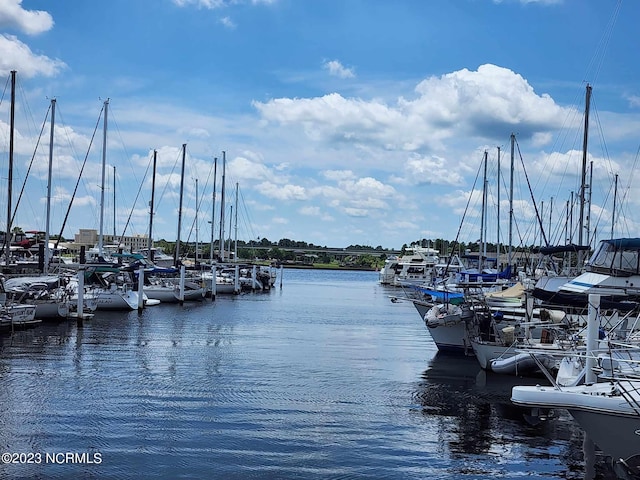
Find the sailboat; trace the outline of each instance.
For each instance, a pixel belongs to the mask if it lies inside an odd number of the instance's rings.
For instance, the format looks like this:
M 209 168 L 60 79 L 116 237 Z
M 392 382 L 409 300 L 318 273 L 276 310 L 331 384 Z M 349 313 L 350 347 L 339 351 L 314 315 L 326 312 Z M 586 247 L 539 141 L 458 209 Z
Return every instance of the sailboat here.
M 134 310 L 139 308 L 140 304 L 145 302 L 139 302 L 138 291 L 132 287 L 132 280 L 128 272 L 122 271 L 116 263 L 109 263 L 104 248 L 103 240 L 105 179 L 108 113 L 109 98 L 104 103 L 103 141 L 102 156 L 102 179 L 101 188 L 100 223 L 97 251 L 99 261 L 86 266 L 84 281 L 85 289 L 84 300 L 95 303 L 97 310 Z M 77 299 L 78 282 L 77 277 L 71 281 L 75 292 L 73 297 Z
M 35 305 L 35 318 L 42 320 L 65 320 L 73 310 L 75 306 L 71 300 L 71 292 L 67 289 L 68 275 L 54 274 L 49 272 L 52 256 L 52 249 L 49 242 L 53 159 L 56 99 L 52 99 L 50 106 L 51 115 L 50 128 L 49 160 L 46 217 L 46 228 L 44 234 L 44 244 L 41 251 L 43 255 L 42 264 L 42 274 L 35 276 L 24 276 L 9 278 L 3 282 L 4 292 L 13 304 L 26 305 Z
M 575 278 L 583 267 L 585 257 L 590 249 L 588 240 L 583 242 L 583 233 L 585 229 L 585 213 L 586 201 L 585 192 L 587 188 L 592 188 L 587 182 L 586 175 L 588 143 L 590 103 L 592 89 L 591 85 L 587 84 L 585 98 L 582 162 L 580 196 L 580 213 L 578 225 L 578 245 L 571 244 L 551 247 L 542 247 L 539 252 L 551 256 L 559 253 L 570 254 L 575 253 L 577 259 L 575 268 L 565 269 L 569 271 L 559 272 L 553 271 L 547 272 L 538 279 L 533 290 L 533 296 L 538 299 L 547 303 L 563 305 L 575 305 L 575 299 L 570 295 L 563 294 L 560 290 L 563 285 Z M 582 305 L 586 307 L 586 297 Z

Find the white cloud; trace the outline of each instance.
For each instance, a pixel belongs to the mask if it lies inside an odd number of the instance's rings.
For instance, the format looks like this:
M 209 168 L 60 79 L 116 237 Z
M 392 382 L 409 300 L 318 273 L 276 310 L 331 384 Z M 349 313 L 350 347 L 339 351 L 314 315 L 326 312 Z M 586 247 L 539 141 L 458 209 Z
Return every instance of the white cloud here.
M 282 185 L 275 184 L 267 181 L 259 184 L 255 187 L 261 194 L 267 197 L 285 201 L 292 200 L 307 200 L 308 195 L 304 187 L 290 184 Z
M 546 94 L 538 95 L 523 77 L 506 68 L 486 64 L 473 71 L 465 69 L 437 77 L 430 77 L 420 82 L 415 88 L 416 97 L 412 99 L 398 98 L 394 104 L 377 99 L 346 98 L 337 93 L 311 98 L 277 98 L 264 102 L 254 101 L 253 105 L 265 121 L 291 129 L 300 128 L 308 138 L 318 143 L 349 144 L 370 150 L 377 149 L 418 152 L 443 149 L 445 141 L 455 136 L 474 137 L 488 139 L 502 138 L 515 129 L 521 138 L 528 138 L 549 132 L 558 127 L 569 111 L 559 106 Z
M 303 215 L 310 216 L 320 216 L 321 214 L 320 208 L 317 206 L 306 206 L 299 209 L 298 212 Z
M 418 185 L 423 184 L 434 184 L 441 185 L 460 186 L 464 183 L 464 179 L 461 174 L 451 167 L 451 162 L 447 162 L 444 158 L 434 155 L 430 157 L 424 157 L 413 153 L 404 165 L 404 178 L 400 180 L 403 183 Z
M 231 30 L 236 28 L 237 26 L 235 22 L 228 16 L 226 16 L 219 19 L 219 23 Z
M 354 78 L 355 76 L 353 69 L 344 67 L 338 60 L 334 60 L 330 61 L 326 61 L 322 67 L 329 71 L 330 75 L 339 77 L 340 78 Z
M 350 179 L 354 179 L 356 178 L 353 172 L 349 170 L 327 170 L 322 172 L 322 174 L 326 179 L 336 181 L 338 182 L 343 180 Z
M 19 75 L 23 75 L 28 78 L 40 75 L 51 77 L 56 75 L 66 66 L 64 62 L 41 55 L 34 54 L 29 47 L 14 36 L 6 34 L 0 34 L 0 72 L 7 74 L 12 70 L 17 70 Z
M 50 14 L 44 11 L 23 10 L 22 5 L 22 0 L 2 0 L 0 3 L 0 28 L 5 30 L 13 28 L 17 29 L 29 35 L 38 34 L 50 30 L 53 26 L 54 22 Z

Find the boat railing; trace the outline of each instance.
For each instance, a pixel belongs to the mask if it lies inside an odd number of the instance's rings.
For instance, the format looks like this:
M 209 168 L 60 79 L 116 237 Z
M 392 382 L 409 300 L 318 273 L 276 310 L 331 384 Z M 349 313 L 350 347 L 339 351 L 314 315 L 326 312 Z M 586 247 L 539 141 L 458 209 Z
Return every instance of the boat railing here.
M 620 380 L 617 384 L 621 397 L 628 403 L 635 413 L 636 415 L 640 417 L 640 403 L 638 400 L 640 397 L 640 385 L 637 381 L 633 382 L 629 380 L 625 381 Z

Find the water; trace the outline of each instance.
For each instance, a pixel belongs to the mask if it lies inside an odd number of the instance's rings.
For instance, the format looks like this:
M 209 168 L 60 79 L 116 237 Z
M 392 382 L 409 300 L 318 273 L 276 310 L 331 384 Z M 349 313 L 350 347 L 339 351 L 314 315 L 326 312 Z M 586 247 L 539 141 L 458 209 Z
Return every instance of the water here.
M 283 289 L 237 297 L 218 296 L 215 302 L 151 307 L 139 314 L 99 312 L 79 330 L 74 322 L 43 326 L 0 339 L 0 451 L 28 454 L 15 458 L 23 464 L 0 464 L 0 478 L 106 478 L 343 479 L 354 478 L 391 479 L 580 478 L 613 478 L 605 458 L 585 461 L 582 433 L 566 413 L 534 426 L 509 401 L 511 386 L 524 381 L 482 373 L 475 360 L 438 355 L 436 348 L 412 304 L 390 302 L 388 296 L 397 292 L 377 285 L 375 272 L 284 271 Z

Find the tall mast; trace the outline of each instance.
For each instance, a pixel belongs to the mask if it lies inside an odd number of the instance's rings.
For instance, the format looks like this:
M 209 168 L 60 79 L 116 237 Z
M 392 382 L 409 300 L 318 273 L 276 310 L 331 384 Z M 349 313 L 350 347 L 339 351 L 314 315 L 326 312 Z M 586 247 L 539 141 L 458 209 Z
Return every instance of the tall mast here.
M 591 215 L 590 215 L 592 200 L 592 189 L 591 187 L 593 183 L 593 161 L 591 161 L 590 164 L 589 180 L 588 187 L 589 190 L 588 197 L 586 204 L 586 208 L 587 210 L 585 224 L 586 240 L 586 244 L 589 245 L 591 244 L 591 236 L 590 223 Z
M 11 203 L 12 197 L 13 158 L 14 152 L 14 137 L 15 115 L 15 94 L 16 70 L 11 70 L 11 94 L 10 117 L 10 128 L 9 151 L 8 181 L 7 200 L 7 219 L 5 239 L 5 258 L 7 267 L 9 266 L 10 262 L 11 225 L 11 211 L 12 207 Z
M 212 205 L 211 232 L 210 260 L 211 265 L 213 265 L 214 257 L 214 245 L 215 225 L 214 227 L 215 219 L 215 209 L 216 191 L 217 169 L 217 157 L 214 157 L 214 178 L 213 182 Z
M 181 169 L 180 192 L 179 200 L 178 223 L 178 227 L 174 263 L 176 267 L 179 263 L 180 257 L 180 240 L 182 217 L 183 194 L 184 184 L 184 172 L 185 168 L 186 148 L 186 144 L 182 144 L 182 165 Z
M 149 233 L 148 246 L 148 253 L 147 258 L 151 261 L 153 261 L 152 255 L 153 239 L 153 225 L 154 205 L 155 187 L 155 183 L 157 160 L 157 150 L 154 149 L 153 156 L 153 169 L 152 182 L 151 199 L 149 203 L 150 207 Z
M 238 262 L 237 261 L 237 254 L 238 232 L 238 197 L 239 187 L 237 181 L 236 183 L 235 202 L 236 206 L 235 211 L 235 224 L 234 247 L 234 261 Z
M 222 151 L 222 158 L 223 166 L 222 173 L 221 198 L 220 219 L 220 253 L 221 261 L 224 262 L 225 258 L 225 248 L 224 244 L 225 240 L 224 236 L 225 206 L 225 182 L 226 160 L 226 152 Z
M 116 229 L 116 167 L 114 164 L 113 169 L 113 234 L 115 240 L 117 234 Z
M 615 178 L 614 196 L 613 203 L 612 220 L 611 225 L 611 239 L 613 239 L 614 233 L 615 222 L 616 206 L 617 199 L 618 177 L 618 173 L 617 175 L 616 173 Z
M 46 226 L 45 230 L 44 251 L 44 258 L 43 273 L 47 274 L 51 256 L 49 248 L 50 224 L 50 211 L 52 187 L 52 172 L 53 156 L 55 113 L 56 99 L 51 99 L 51 113 L 50 134 L 49 157 L 48 174 L 47 197 Z
M 195 178 L 195 195 L 196 199 L 195 222 L 195 254 L 194 258 L 196 266 L 198 263 L 198 256 L 199 240 L 198 236 L 199 232 L 198 223 L 199 196 L 198 191 L 198 178 Z
M 478 269 L 481 273 L 484 266 L 485 240 L 485 221 L 486 207 L 487 173 L 487 161 L 488 153 L 485 149 L 484 156 L 484 172 L 483 179 L 482 202 L 481 218 L 480 235 L 480 245 L 479 252 L 480 256 Z
M 587 83 L 585 101 L 584 122 L 582 167 L 581 174 L 580 203 L 579 229 L 578 234 L 578 244 L 583 247 L 583 232 L 585 223 L 585 206 L 586 200 L 585 196 L 586 184 L 586 175 L 587 159 L 588 137 L 589 117 L 590 107 L 590 102 L 592 87 Z M 579 257 L 583 256 L 580 252 Z
M 108 110 L 109 99 L 104 101 L 103 137 L 102 162 L 101 181 L 101 191 L 100 214 L 99 234 L 98 241 L 98 255 L 102 257 L 103 251 L 103 238 L 104 216 L 105 190 L 105 173 L 106 163 L 107 141 Z
M 512 133 L 510 137 L 510 144 L 511 149 L 510 154 L 510 182 L 509 205 L 509 218 L 508 239 L 509 243 L 508 248 L 508 265 L 512 265 L 512 255 L 513 213 L 513 199 L 514 177 L 514 170 L 515 154 L 514 150 L 515 144 L 515 134 Z
M 500 201 L 501 179 L 501 148 L 499 145 L 497 148 L 498 152 L 497 161 L 497 170 L 498 168 L 497 177 L 497 233 L 496 256 L 496 263 L 498 267 L 500 264 L 500 250 L 501 252 L 500 243 L 500 225 L 501 221 L 500 212 Z

